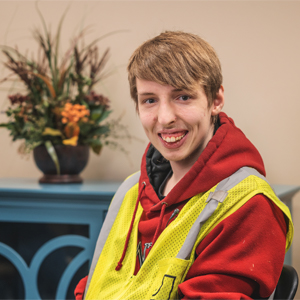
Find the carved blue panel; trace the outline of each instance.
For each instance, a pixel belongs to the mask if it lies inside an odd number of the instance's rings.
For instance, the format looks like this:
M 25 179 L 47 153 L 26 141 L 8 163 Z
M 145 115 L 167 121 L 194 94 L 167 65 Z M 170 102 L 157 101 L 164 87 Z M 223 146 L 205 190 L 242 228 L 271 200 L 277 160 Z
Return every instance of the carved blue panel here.
M 74 299 L 73 290 L 79 279 L 86 275 L 91 261 L 96 241 L 110 202 L 116 190 L 120 183 L 87 182 L 83 184 L 63 185 L 40 185 L 35 180 L 21 179 L 17 180 L 11 179 L 0 179 L 0 286 L 1 294 L 0 299 Z

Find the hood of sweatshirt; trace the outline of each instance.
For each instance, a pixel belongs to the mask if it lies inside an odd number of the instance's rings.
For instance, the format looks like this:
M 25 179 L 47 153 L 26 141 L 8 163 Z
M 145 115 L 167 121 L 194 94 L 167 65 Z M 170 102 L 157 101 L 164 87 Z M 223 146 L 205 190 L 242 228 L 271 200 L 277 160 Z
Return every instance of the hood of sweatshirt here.
M 255 146 L 249 141 L 241 130 L 235 126 L 234 121 L 223 112 L 219 114 L 219 126 L 213 137 L 192 167 L 163 200 L 169 207 L 184 201 L 200 193 L 205 192 L 235 172 L 242 167 L 246 166 L 254 168 L 265 176 L 265 170 L 262 158 Z M 158 189 L 162 182 L 162 178 L 165 178 L 171 170 L 170 164 L 150 143 L 144 154 L 141 165 L 140 190 L 143 189 L 139 200 L 145 212 L 162 210 L 161 201 L 158 196 Z

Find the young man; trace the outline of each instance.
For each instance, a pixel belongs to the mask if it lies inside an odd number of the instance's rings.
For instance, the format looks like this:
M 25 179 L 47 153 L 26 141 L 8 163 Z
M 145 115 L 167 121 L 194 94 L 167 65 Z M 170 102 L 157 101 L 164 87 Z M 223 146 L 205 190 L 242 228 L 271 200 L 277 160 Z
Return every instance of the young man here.
M 150 142 L 142 159 L 141 171 L 128 178 L 114 197 L 99 237 L 89 277 L 82 280 L 75 291 L 76 299 L 98 299 L 239 299 L 268 298 L 275 288 L 280 275 L 286 250 L 291 244 L 293 229 L 290 214 L 286 206 L 280 202 L 264 179 L 265 171 L 262 159 L 257 150 L 226 114 L 221 112 L 224 102 L 224 93 L 220 63 L 214 49 L 198 36 L 182 32 L 165 32 L 140 46 L 133 54 L 129 62 L 128 69 L 131 95 L 136 105 L 136 109 Z

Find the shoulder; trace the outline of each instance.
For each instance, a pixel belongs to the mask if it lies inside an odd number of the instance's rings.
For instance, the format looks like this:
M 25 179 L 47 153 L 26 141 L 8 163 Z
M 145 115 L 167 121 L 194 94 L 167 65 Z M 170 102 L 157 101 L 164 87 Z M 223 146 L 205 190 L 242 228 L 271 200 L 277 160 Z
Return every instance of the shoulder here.
M 190 283 L 193 278 L 193 285 L 196 281 L 198 286 L 203 286 L 199 283 L 206 278 L 210 283 L 210 288 L 209 293 L 218 291 L 221 292 L 230 292 L 235 291 L 249 296 L 254 292 L 267 296 L 272 292 L 279 278 L 285 254 L 286 234 L 287 228 L 283 212 L 272 201 L 262 194 L 257 194 L 235 212 L 219 223 L 202 241 L 198 246 L 196 250 L 197 257 L 190 269 L 186 278 L 187 281 L 181 285 L 184 290 L 185 286 L 189 290 L 192 288 Z M 245 286 L 243 291 L 242 283 Z M 224 274 L 223 278 L 220 274 Z
M 219 246 L 224 243 L 223 247 L 232 243 L 242 242 L 246 239 L 249 246 L 253 243 L 253 246 L 259 244 L 259 248 L 263 247 L 267 244 L 277 245 L 285 245 L 287 226 L 284 214 L 278 206 L 274 204 L 272 200 L 261 194 L 257 194 L 249 200 L 235 212 L 219 223 L 206 237 L 198 247 L 197 251 L 198 253 L 205 249 L 207 245 L 213 242 L 213 241 L 218 242 Z

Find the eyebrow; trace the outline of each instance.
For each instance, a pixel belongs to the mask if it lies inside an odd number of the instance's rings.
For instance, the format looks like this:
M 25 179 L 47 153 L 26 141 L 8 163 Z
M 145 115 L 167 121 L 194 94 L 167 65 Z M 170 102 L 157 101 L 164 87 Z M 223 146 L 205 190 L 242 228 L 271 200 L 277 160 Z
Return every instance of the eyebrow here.
M 138 93 L 138 95 L 143 96 L 156 95 L 155 93 L 151 92 L 141 92 L 143 93 Z M 170 91 L 172 92 L 184 92 L 182 91 L 188 92 L 187 90 L 179 88 L 175 89 L 175 88 Z
M 149 92 L 145 92 L 143 93 L 139 93 L 137 94 L 141 96 L 148 95 L 155 95 L 155 93 Z

